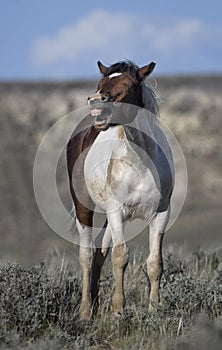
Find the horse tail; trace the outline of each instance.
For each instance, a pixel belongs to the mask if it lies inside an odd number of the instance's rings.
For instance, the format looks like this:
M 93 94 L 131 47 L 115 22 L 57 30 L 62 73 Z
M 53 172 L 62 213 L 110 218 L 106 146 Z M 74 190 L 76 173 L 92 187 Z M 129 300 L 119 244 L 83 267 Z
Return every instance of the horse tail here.
M 73 232 L 75 236 L 77 234 L 78 230 L 77 231 L 76 218 L 76 211 L 74 203 L 73 204 L 71 211 L 69 212 L 69 216 L 71 219 L 70 233 L 71 232 Z

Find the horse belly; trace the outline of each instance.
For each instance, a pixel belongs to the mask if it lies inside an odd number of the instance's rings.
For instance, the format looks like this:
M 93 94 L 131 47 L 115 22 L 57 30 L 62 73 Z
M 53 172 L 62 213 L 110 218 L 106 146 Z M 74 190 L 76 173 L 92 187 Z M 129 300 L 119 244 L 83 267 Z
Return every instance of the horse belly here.
M 140 173 L 140 177 L 139 179 L 135 177 L 130 179 L 133 179 L 129 185 L 125 203 L 124 208 L 125 214 L 124 212 L 126 218 L 132 218 L 130 219 L 139 218 L 149 220 L 157 210 L 161 196 L 160 192 L 158 188 L 151 172 L 148 168 L 145 173 Z

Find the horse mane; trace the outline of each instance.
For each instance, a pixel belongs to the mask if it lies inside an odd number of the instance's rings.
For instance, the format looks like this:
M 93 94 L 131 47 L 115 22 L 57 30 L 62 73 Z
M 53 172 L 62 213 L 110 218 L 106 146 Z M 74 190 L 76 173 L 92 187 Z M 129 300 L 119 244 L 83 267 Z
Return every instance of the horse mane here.
M 145 109 L 149 111 L 157 117 L 159 117 L 159 110 L 157 102 L 157 97 L 154 91 L 150 86 L 148 83 L 143 81 L 141 84 L 142 90 L 142 96 L 144 107 Z M 114 73 L 123 73 L 127 72 L 135 81 L 139 81 L 138 72 L 139 67 L 131 61 L 129 60 L 125 60 L 127 61 L 120 61 L 116 63 L 111 65 L 107 70 L 104 76 L 108 76 Z
M 154 91 L 147 82 L 143 82 L 141 83 L 142 91 L 142 98 L 144 105 L 144 109 L 148 110 L 150 112 L 156 117 L 160 117 L 158 105 L 157 100 L 158 98 L 155 92 Z

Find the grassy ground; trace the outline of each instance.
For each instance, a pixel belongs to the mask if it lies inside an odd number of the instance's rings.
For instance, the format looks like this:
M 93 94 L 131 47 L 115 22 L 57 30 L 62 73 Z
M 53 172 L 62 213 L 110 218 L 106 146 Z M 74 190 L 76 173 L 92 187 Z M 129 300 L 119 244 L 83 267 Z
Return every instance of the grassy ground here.
M 141 349 L 164 350 L 175 349 L 180 350 L 209 349 L 214 350 L 221 349 L 222 337 L 222 249 L 215 251 L 200 251 L 194 253 L 190 261 L 182 261 L 169 253 L 164 256 L 164 273 L 161 286 L 162 294 L 162 306 L 157 307 L 152 313 L 148 313 L 147 306 L 148 285 L 144 257 L 140 256 L 136 258 L 132 257 L 126 272 L 126 281 L 125 285 L 127 304 L 124 314 L 117 319 L 113 318 L 110 305 L 113 288 L 113 281 L 111 266 L 107 264 L 101 279 L 101 304 L 97 316 L 89 322 L 79 321 L 79 307 L 81 295 L 79 274 L 73 266 L 71 260 L 62 257 L 60 266 L 54 264 L 58 257 L 52 255 L 44 263 L 25 269 L 17 264 L 5 264 L 0 266 L 0 349 L 95 349 Z

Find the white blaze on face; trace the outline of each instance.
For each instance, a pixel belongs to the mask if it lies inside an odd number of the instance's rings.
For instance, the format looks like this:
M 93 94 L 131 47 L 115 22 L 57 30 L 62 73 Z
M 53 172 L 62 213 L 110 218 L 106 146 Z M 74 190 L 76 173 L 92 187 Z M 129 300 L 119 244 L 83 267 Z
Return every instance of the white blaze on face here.
M 118 72 L 114 73 L 110 75 L 109 74 L 109 79 L 111 79 L 118 76 L 122 75 L 122 73 L 116 73 Z

